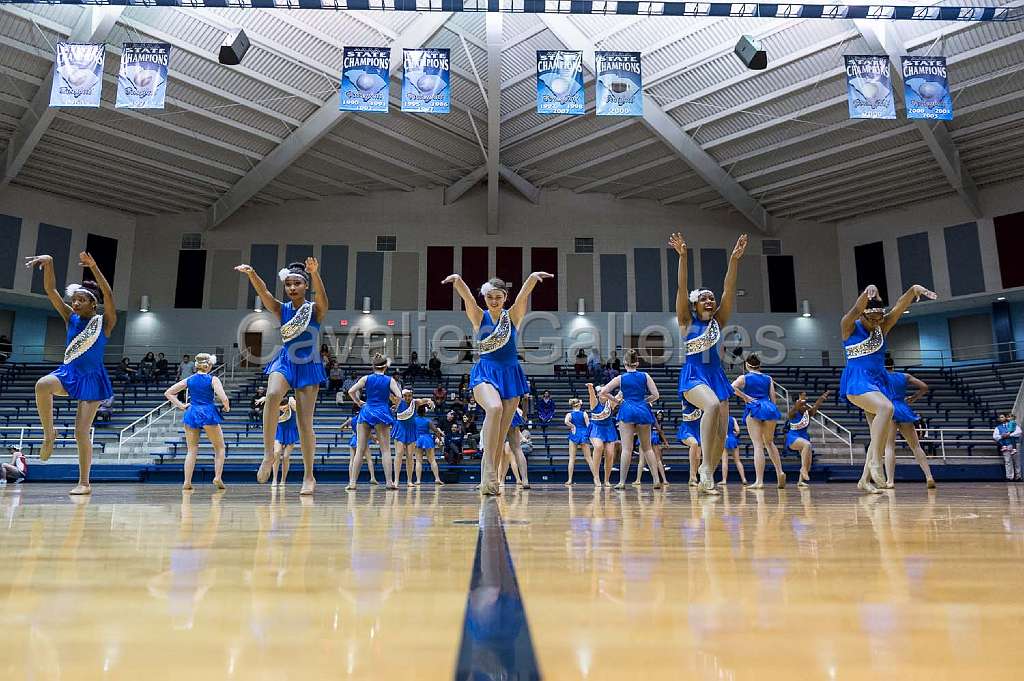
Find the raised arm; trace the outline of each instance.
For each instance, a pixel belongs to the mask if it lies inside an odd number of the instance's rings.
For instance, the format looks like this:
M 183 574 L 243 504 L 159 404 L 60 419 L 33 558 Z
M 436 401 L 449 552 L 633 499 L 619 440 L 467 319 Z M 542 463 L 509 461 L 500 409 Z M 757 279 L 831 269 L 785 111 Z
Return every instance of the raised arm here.
M 818 412 L 821 406 L 830 395 L 831 391 L 827 390 L 820 395 L 814 403 L 809 409 L 811 416 L 815 416 Z
M 315 310 L 317 322 L 322 323 L 328 312 L 330 304 L 324 284 L 319 271 L 319 264 L 316 258 L 308 257 L 305 261 L 306 272 L 310 275 L 313 290 L 315 293 Z
M 223 385 L 219 377 L 212 377 L 211 385 L 216 398 L 222 403 L 222 409 L 225 413 L 230 412 L 230 401 L 223 387 Z
M 937 299 L 937 294 L 920 285 L 912 286 L 901 296 L 884 317 L 882 327 L 883 333 L 887 333 L 898 321 L 904 312 L 909 308 L 911 304 L 917 301 L 922 297 L 931 300 Z
M 587 383 L 586 385 L 588 392 L 590 408 L 592 410 L 596 408 L 599 402 L 593 383 Z
M 906 374 L 907 382 L 915 388 L 916 392 L 910 396 L 905 400 L 908 405 L 912 404 L 921 398 L 929 391 L 929 387 L 926 383 L 915 377 L 909 374 Z
M 670 236 L 669 244 L 677 253 L 678 257 L 677 280 L 677 291 L 675 305 L 678 325 L 683 336 L 687 335 L 692 319 L 692 315 L 689 300 L 688 281 L 688 255 L 685 241 L 680 233 L 674 233 Z
M 104 330 L 106 335 L 109 336 L 116 324 L 117 318 L 116 305 L 113 292 L 109 283 L 99 268 L 94 258 L 87 252 L 84 251 L 79 254 L 79 262 L 80 266 L 88 268 L 92 274 L 96 283 L 100 289 L 104 303 Z
M 841 318 L 841 333 L 844 340 L 850 336 L 854 329 L 855 322 L 863 313 L 867 306 L 869 301 L 873 299 L 878 299 L 879 295 L 876 285 L 871 284 L 866 287 L 858 297 L 854 304 L 846 314 Z
M 280 314 L 282 303 L 275 298 L 268 288 L 266 284 L 250 265 L 242 264 L 233 268 L 237 271 L 246 275 L 261 301 L 265 310 L 277 315 Z
M 546 279 L 553 278 L 552 274 L 538 271 L 530 274 L 524 282 L 509 312 L 510 320 L 512 323 L 518 326 L 526 312 L 530 295 L 537 284 Z
M 787 413 L 786 420 L 788 421 L 794 418 L 800 411 L 806 407 L 806 393 L 801 392 L 797 400 L 794 401 Z
M 56 288 L 56 279 L 51 255 L 38 255 L 26 257 L 26 267 L 31 269 L 37 267 L 43 271 L 43 282 L 44 290 L 53 307 L 61 316 L 66 325 L 72 313 L 71 307 L 64 302 L 63 298 Z
M 456 274 L 452 274 L 442 281 L 442 284 L 452 284 L 455 290 L 464 302 L 466 315 L 475 329 L 479 328 L 483 315 L 483 310 L 477 303 L 474 295 L 460 275 Z
M 175 408 L 183 410 L 185 409 L 187 405 L 179 400 L 177 396 L 186 386 L 187 381 L 183 380 L 176 383 L 170 387 L 164 392 L 164 396 Z
M 745 252 L 749 237 L 745 234 L 741 234 L 731 255 L 724 281 L 722 299 L 715 317 L 720 326 L 724 326 L 730 318 L 735 305 L 736 289 L 736 283 L 738 275 L 738 264 Z
M 360 398 L 360 394 L 366 382 L 366 376 L 363 376 L 349 389 L 348 394 L 356 406 L 360 408 L 364 405 Z

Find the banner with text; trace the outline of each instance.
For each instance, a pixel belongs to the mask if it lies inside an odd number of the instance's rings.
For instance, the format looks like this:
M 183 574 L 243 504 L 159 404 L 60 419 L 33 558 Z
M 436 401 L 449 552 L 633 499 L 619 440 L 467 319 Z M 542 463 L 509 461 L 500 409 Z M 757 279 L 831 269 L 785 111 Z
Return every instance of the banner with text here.
M 643 116 L 643 104 L 641 62 L 641 52 L 602 51 L 595 51 L 596 81 L 596 116 Z
M 405 49 L 403 56 L 403 78 L 401 110 L 407 112 L 430 113 L 450 113 L 450 51 L 446 48 L 425 48 L 423 49 Z
M 390 62 L 390 48 L 383 47 L 345 47 L 343 51 L 343 65 L 339 96 L 339 110 L 361 112 L 381 112 L 385 113 L 389 111 Z
M 58 42 L 55 47 L 55 62 L 50 101 L 50 107 L 100 107 L 105 44 Z
M 149 109 L 163 109 L 165 97 L 169 62 L 170 45 L 165 43 L 124 43 L 118 79 L 117 93 L 115 107 L 120 108 Z
M 585 114 L 585 101 L 582 68 L 582 52 L 561 50 L 538 50 L 536 54 L 537 64 L 537 114 L 557 114 L 580 115 Z
M 896 119 L 888 57 L 873 55 L 846 55 L 845 59 L 847 78 L 848 101 L 850 118 L 861 119 Z
M 905 91 L 906 114 L 908 119 L 953 120 L 953 105 L 947 77 L 946 58 L 942 56 L 935 57 L 905 56 L 902 60 L 902 69 Z

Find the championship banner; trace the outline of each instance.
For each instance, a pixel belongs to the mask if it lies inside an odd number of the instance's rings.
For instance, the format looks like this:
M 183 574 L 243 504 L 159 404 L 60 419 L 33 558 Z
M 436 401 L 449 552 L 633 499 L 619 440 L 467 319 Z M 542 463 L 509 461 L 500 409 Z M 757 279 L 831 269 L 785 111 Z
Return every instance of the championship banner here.
M 854 119 L 896 119 L 888 57 L 875 55 L 857 56 L 846 55 L 845 59 L 847 76 L 849 116 Z
M 389 111 L 390 62 L 390 48 L 368 47 L 345 47 L 343 51 L 343 66 L 339 96 L 339 110 L 361 112 L 381 112 L 385 113 Z
M 51 90 L 50 107 L 100 107 L 105 44 L 91 44 L 58 42 L 55 47 L 55 66 Z
M 641 62 L 641 52 L 595 51 L 596 83 L 596 116 L 643 116 L 643 104 Z
M 150 109 L 163 109 L 165 97 L 169 60 L 170 45 L 165 43 L 124 43 L 119 73 L 115 108 Z
M 405 49 L 403 55 L 403 83 L 401 101 L 401 110 L 405 112 L 428 113 L 450 113 L 450 52 L 448 48 L 424 48 L 422 49 Z
M 902 57 L 902 69 L 905 91 L 906 114 L 908 119 L 953 120 L 953 105 L 947 78 L 946 58 L 942 56 L 935 57 L 906 56 Z
M 537 62 L 537 114 L 557 114 L 580 115 L 585 114 L 585 104 L 582 69 L 582 51 L 551 50 L 538 50 L 536 54 Z

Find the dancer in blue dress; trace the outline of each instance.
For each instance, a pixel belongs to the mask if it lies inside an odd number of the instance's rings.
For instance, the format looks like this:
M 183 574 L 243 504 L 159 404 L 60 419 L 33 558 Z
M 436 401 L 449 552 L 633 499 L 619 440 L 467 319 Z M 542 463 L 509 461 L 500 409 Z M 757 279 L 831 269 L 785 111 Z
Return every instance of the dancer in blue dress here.
M 656 470 L 651 473 L 656 482 L 660 475 L 661 485 L 667 488 L 669 484 L 667 480 L 666 471 L 663 461 L 663 449 L 668 448 L 668 441 L 662 428 L 662 421 L 665 414 L 661 409 L 654 412 L 655 422 L 652 427 L 651 434 L 651 445 L 654 458 L 656 462 Z M 641 462 L 637 469 L 637 476 L 631 485 L 637 487 L 641 486 L 644 467 Z
M 275 462 L 272 469 L 271 486 L 282 485 L 286 483 L 290 462 L 291 453 L 296 444 L 300 443 L 296 414 L 296 403 L 294 397 L 288 397 L 286 401 L 281 405 L 275 437 Z M 280 470 L 280 477 L 277 476 Z
M 277 273 L 288 301 L 284 303 L 278 300 L 251 266 L 241 265 L 234 268 L 247 276 L 267 312 L 280 317 L 283 346 L 277 356 L 264 370 L 268 377 L 266 400 L 264 404 L 263 421 L 264 456 L 257 473 L 257 481 L 264 484 L 270 478 L 274 456 L 274 445 L 279 406 L 290 389 L 295 392 L 296 414 L 303 460 L 303 481 L 300 495 L 312 495 L 315 489 L 314 465 L 316 445 L 313 418 L 320 385 L 328 379 L 319 352 L 319 331 L 330 305 L 324 284 L 320 276 L 318 261 L 310 256 L 304 263 L 292 263 Z M 315 293 L 316 303 L 305 299 L 310 286 Z
M 400 485 L 400 476 L 403 458 L 406 462 L 407 478 L 407 486 L 413 486 L 413 471 L 417 447 L 417 427 L 416 414 L 420 405 L 426 405 L 430 409 L 434 409 L 433 400 L 424 398 L 414 399 L 414 391 L 410 389 L 402 389 L 401 398 L 396 401 L 392 396 L 392 400 L 395 404 L 395 420 L 391 434 L 395 445 L 394 468 L 393 480 L 396 485 Z
M 184 466 L 183 490 L 191 490 L 194 470 L 198 454 L 200 433 L 204 430 L 213 447 L 214 459 L 214 486 L 224 490 L 222 478 L 226 450 L 221 425 L 223 418 L 215 403 L 215 398 L 220 401 L 224 413 L 230 412 L 230 403 L 219 377 L 209 375 L 216 363 L 216 356 L 208 353 L 198 353 L 195 357 L 195 374 L 173 385 L 165 391 L 164 396 L 174 407 L 185 411 L 182 421 L 185 431 L 187 454 Z M 182 403 L 177 396 L 181 391 L 188 389 L 188 404 Z
M 614 489 L 624 489 L 631 461 L 632 449 L 635 436 L 639 436 L 640 445 L 639 464 L 642 468 L 645 462 L 655 476 L 654 488 L 661 488 L 661 482 L 651 443 L 651 432 L 655 419 L 650 405 L 660 399 L 660 394 L 654 381 L 646 372 L 638 371 L 640 360 L 639 355 L 634 348 L 626 353 L 624 364 L 626 372 L 615 377 L 602 388 L 600 395 L 605 398 L 610 397 L 614 391 L 621 388 L 623 398 L 618 414 L 620 437 L 622 445 L 619 482 Z
M 701 422 L 703 415 L 703 411 L 683 401 L 683 410 L 677 432 L 677 440 L 682 444 L 688 447 L 688 462 L 689 466 L 688 479 L 688 486 L 697 487 L 699 483 L 697 473 L 701 465 L 703 456 L 701 444 Z
M 937 487 L 922 447 L 915 426 L 921 417 L 913 411 L 911 405 L 925 395 L 929 389 L 928 385 L 910 374 L 894 371 L 895 367 L 891 357 L 886 357 L 886 367 L 894 410 L 893 415 L 893 424 L 890 428 L 886 443 L 884 459 L 886 475 L 885 488 L 894 489 L 896 431 L 902 435 L 918 464 L 925 476 L 926 486 L 930 489 Z M 907 398 L 908 385 L 913 386 L 915 390 L 914 394 Z
M 702 449 L 706 454 L 700 468 L 699 490 L 708 494 L 718 494 L 712 473 L 721 459 L 728 423 L 728 402 L 732 395 L 732 389 L 721 365 L 718 343 L 721 337 L 721 328 L 725 326 L 731 316 L 735 303 L 738 266 L 747 246 L 747 234 L 741 235 L 737 241 L 730 258 L 722 290 L 723 296 L 719 305 L 713 292 L 705 288 L 699 288 L 687 294 L 687 247 L 682 235 L 677 233 L 670 236 L 669 245 L 677 252 L 679 260 L 677 276 L 676 314 L 681 335 L 685 340 L 686 361 L 680 369 L 678 391 L 680 399 L 702 410 L 701 427 Z
M 431 468 L 436 486 L 444 486 L 445 484 L 441 479 L 439 468 L 436 458 L 436 436 L 440 435 L 443 442 L 443 433 L 438 429 L 433 420 L 427 416 L 428 405 L 422 404 L 417 407 L 417 414 L 414 418 L 417 438 L 415 444 L 415 485 L 419 486 L 422 482 L 422 476 L 423 456 L 427 457 Z M 412 476 L 410 471 L 410 481 Z
M 510 467 L 518 485 L 524 489 L 530 489 L 527 460 L 522 447 L 522 429 L 528 425 L 521 405 L 516 410 L 505 441 L 498 467 L 498 476 L 499 484 L 503 484 Z
M 441 283 L 452 284 L 464 303 L 466 314 L 473 327 L 479 350 L 479 359 L 472 369 L 469 386 L 477 403 L 486 412 L 481 430 L 482 460 L 481 495 L 497 495 L 501 493 L 497 476 L 497 465 L 521 396 L 529 392 L 529 385 L 518 359 L 516 345 L 517 329 L 527 311 L 530 295 L 537 284 L 554 276 L 545 272 L 533 272 L 526 278 L 510 310 L 504 307 L 508 297 L 505 281 L 494 277 L 479 289 L 486 306 L 486 311 L 478 305 L 473 294 L 459 274 L 451 274 Z
M 570 411 L 565 415 L 564 422 L 569 431 L 568 442 L 569 454 L 567 472 L 567 481 L 563 484 L 568 487 L 573 485 L 573 475 L 575 467 L 577 448 L 581 448 L 586 462 L 591 471 L 595 481 L 598 480 L 592 456 L 590 444 L 590 432 L 591 422 L 588 414 L 582 410 L 582 401 L 576 398 L 569 399 Z
M 71 284 L 65 289 L 71 304 L 66 303 L 57 290 L 52 255 L 39 255 L 26 258 L 26 266 L 31 269 L 38 266 L 43 272 L 43 288 L 53 307 L 60 315 L 67 327 L 66 348 L 62 365 L 35 383 L 35 397 L 43 433 L 40 458 L 43 462 L 49 459 L 56 444 L 57 434 L 53 422 L 53 396 L 67 396 L 76 401 L 75 436 L 79 461 L 79 482 L 69 493 L 73 495 L 87 495 L 91 493 L 90 475 L 93 452 L 90 431 L 100 403 L 113 395 L 113 389 L 103 362 L 104 350 L 117 320 L 116 307 L 111 288 L 92 256 L 83 251 L 79 255 L 79 266 L 89 269 L 94 281 L 84 281 L 81 285 Z M 104 308 L 101 316 L 98 308 L 102 303 Z
M 393 472 L 390 449 L 390 432 L 395 419 L 390 410 L 390 400 L 392 396 L 401 400 L 401 390 L 396 380 L 384 373 L 389 368 L 389 361 L 380 353 L 375 353 L 372 362 L 373 373 L 361 377 L 349 390 L 349 396 L 360 410 L 356 432 L 358 439 L 358 446 L 354 460 L 350 462 L 350 479 L 346 489 L 354 490 L 363 457 L 367 454 L 371 431 L 376 432 L 385 478 L 385 487 L 389 490 L 399 489 L 392 478 Z M 365 401 L 360 397 L 365 386 Z
M 728 477 L 729 461 L 732 458 L 743 486 L 746 487 L 748 483 L 745 475 L 745 471 L 739 453 L 739 442 L 740 428 L 738 420 L 730 415 L 728 431 L 724 447 L 724 454 L 722 460 L 722 476 L 721 485 L 726 485 Z
M 885 336 L 911 304 L 922 297 L 934 300 L 937 294 L 919 285 L 911 286 L 887 313 L 875 285 L 868 285 L 841 321 L 841 330 L 847 361 L 840 380 L 839 396 L 865 412 L 870 424 L 870 440 L 861 477 L 857 488 L 870 493 L 878 493 L 877 485 L 885 485 L 885 480 L 881 460 L 894 410 L 890 395 L 889 382 L 884 363 L 886 349 Z
M 618 402 L 615 396 L 600 398 L 599 392 L 603 386 L 595 387 L 593 383 L 587 383 L 590 409 L 589 419 L 590 425 L 589 432 L 595 471 L 594 482 L 595 486 L 611 487 L 611 474 L 617 452 L 616 448 L 619 442 L 619 437 L 615 413 L 618 406 Z M 602 461 L 604 465 L 604 475 L 602 480 L 600 473 Z
M 808 487 L 809 473 L 812 461 L 812 442 L 808 430 L 810 419 L 816 415 L 821 406 L 830 394 L 830 391 L 825 391 L 812 405 L 808 406 L 805 392 L 801 392 L 798 398 L 787 414 L 787 422 L 788 430 L 785 442 L 785 449 L 794 451 L 799 453 L 801 458 L 801 467 L 797 487 Z
M 781 458 L 774 440 L 775 426 L 783 418 L 776 405 L 776 396 L 773 378 L 761 372 L 761 363 L 757 354 L 752 354 L 744 361 L 748 373 L 738 377 L 732 384 L 734 392 L 746 404 L 743 419 L 750 435 L 754 451 L 755 482 L 749 489 L 763 489 L 766 449 L 775 469 L 778 489 L 786 486 L 786 476 L 782 469 Z
M 343 432 L 347 429 L 351 429 L 352 432 L 347 444 L 349 451 L 349 457 L 350 465 L 355 459 L 358 448 L 358 442 L 357 427 L 359 420 L 359 414 L 355 416 L 347 419 L 341 424 L 340 428 Z M 379 484 L 375 475 L 375 465 L 372 452 L 372 448 L 368 445 L 366 458 L 370 481 L 371 485 L 375 486 Z M 377 445 L 379 451 L 379 443 L 377 439 L 376 433 L 371 430 L 370 435 L 371 443 Z M 358 480 L 359 471 L 357 469 L 354 479 Z M 350 469 L 350 481 L 352 474 Z

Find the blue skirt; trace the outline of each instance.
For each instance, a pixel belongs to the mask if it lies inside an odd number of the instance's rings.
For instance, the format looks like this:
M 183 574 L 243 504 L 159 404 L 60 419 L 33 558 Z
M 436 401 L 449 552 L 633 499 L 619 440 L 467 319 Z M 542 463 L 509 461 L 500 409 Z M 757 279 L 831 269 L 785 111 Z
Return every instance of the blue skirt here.
M 350 439 L 349 438 L 348 446 L 354 450 L 357 446 L 358 444 L 357 439 L 357 438 L 356 434 L 352 435 Z
M 621 422 L 638 425 L 651 425 L 655 423 L 654 415 L 648 403 L 644 401 L 625 400 L 619 408 L 618 419 Z
M 724 449 L 729 450 L 737 449 L 739 446 L 739 440 L 737 436 L 731 433 L 727 435 L 724 447 Z
M 492 385 L 496 389 L 503 400 L 519 397 L 529 392 L 529 385 L 526 375 L 518 361 L 506 364 L 482 359 L 473 366 L 470 376 L 469 389 L 473 390 L 478 385 L 485 383 Z
M 417 437 L 415 444 L 418 448 L 423 450 L 436 449 L 436 443 L 432 435 L 421 435 Z
M 71 364 L 63 364 L 50 374 L 56 376 L 60 381 L 62 386 L 71 398 L 77 401 L 101 401 L 113 396 L 113 388 L 106 370 L 102 365 L 95 371 L 86 372 Z
M 619 434 L 613 418 L 610 417 L 606 419 L 592 422 L 590 428 L 589 437 L 593 440 L 598 440 L 605 443 L 615 442 L 619 441 Z
M 567 440 L 578 445 L 583 444 L 589 444 L 590 433 L 590 429 L 584 428 L 577 428 L 575 433 L 570 433 Z
M 678 383 L 678 396 L 683 399 L 684 393 L 699 385 L 706 385 L 712 389 L 720 401 L 728 401 L 734 395 L 734 391 L 723 369 L 719 368 L 715 369 L 705 366 L 697 361 L 685 363 L 680 369 Z
M 371 427 L 382 424 L 387 425 L 394 425 L 395 419 L 390 409 L 386 406 L 380 406 L 372 405 L 367 403 L 360 409 L 359 416 L 359 424 L 365 423 Z
M 215 405 L 195 404 L 191 404 L 185 412 L 182 421 L 185 426 L 194 429 L 201 429 L 206 426 L 211 425 L 220 425 L 224 420 L 219 410 Z
M 901 400 L 897 401 L 893 400 L 894 411 L 892 420 L 896 423 L 915 423 L 921 418 L 906 402 Z
M 843 370 L 840 381 L 839 395 L 845 399 L 850 395 L 859 395 L 871 392 L 880 392 L 888 397 L 890 393 L 888 378 L 884 370 L 875 368 L 848 364 Z
M 319 356 L 303 362 L 293 362 L 288 353 L 288 348 L 282 348 L 276 359 L 266 367 L 264 373 L 268 375 L 274 372 L 282 374 L 291 388 L 297 390 L 312 385 L 317 385 L 327 380 L 327 374 Z
M 297 423 L 295 419 L 290 419 L 284 422 L 279 422 L 276 431 L 275 440 L 283 446 L 295 445 L 300 442 L 299 432 L 297 428 Z
M 651 436 L 651 442 L 652 446 L 658 445 L 662 444 L 660 436 L 656 430 L 652 429 Z
M 761 421 L 780 421 L 783 417 L 774 402 L 767 398 L 754 401 L 746 405 L 744 411 L 743 417 L 744 421 L 749 416 Z
M 784 451 L 790 450 L 791 445 L 798 439 L 804 439 L 811 443 L 811 438 L 806 430 L 789 430 L 786 436 Z
M 417 440 L 415 417 L 404 420 L 401 420 L 396 418 L 392 428 L 392 438 L 397 442 L 405 444 L 415 444 Z
M 700 419 L 693 421 L 685 421 L 680 423 L 677 432 L 677 438 L 681 444 L 687 444 L 687 440 L 694 439 L 699 446 L 701 441 L 700 432 Z

